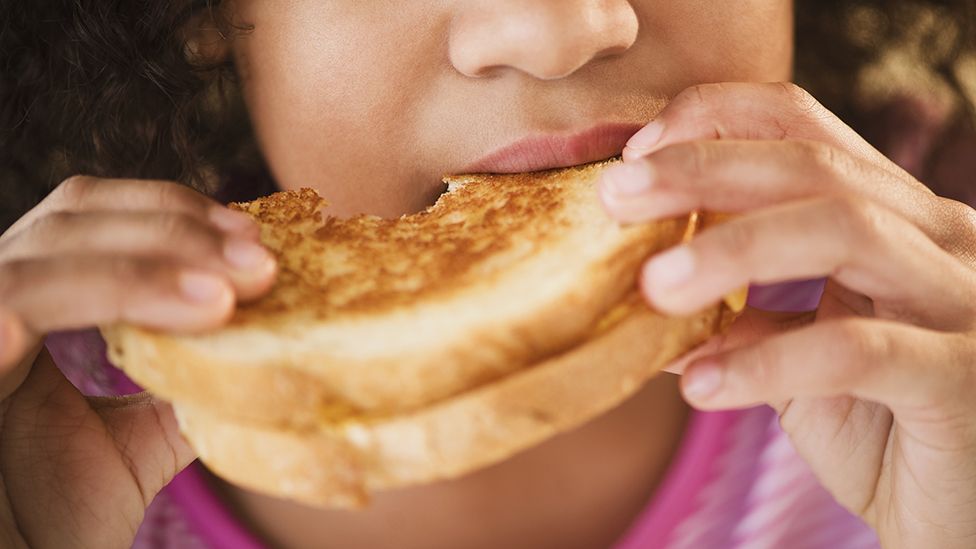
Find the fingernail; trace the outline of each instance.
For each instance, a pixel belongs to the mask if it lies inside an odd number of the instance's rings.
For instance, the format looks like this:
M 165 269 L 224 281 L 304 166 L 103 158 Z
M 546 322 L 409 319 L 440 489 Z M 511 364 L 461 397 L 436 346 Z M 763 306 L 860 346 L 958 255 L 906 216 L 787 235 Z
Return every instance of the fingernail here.
M 265 265 L 273 261 L 272 257 L 261 245 L 249 240 L 233 238 L 226 242 L 224 249 L 224 254 L 227 261 L 233 266 L 239 269 L 248 270 L 256 269 Z
M 640 160 L 646 156 L 649 152 L 649 151 L 627 147 L 625 147 L 622 152 L 622 158 L 625 163 L 632 163 Z
M 643 272 L 644 285 L 654 291 L 659 291 L 672 289 L 685 283 L 694 275 L 696 267 L 695 255 L 688 246 L 678 246 L 651 259 L 645 266 Z
M 646 152 L 651 150 L 660 140 L 663 134 L 665 127 L 662 122 L 656 120 L 651 122 L 631 137 L 625 145 L 629 148 Z
M 655 173 L 652 167 L 646 162 L 626 163 L 613 165 L 605 171 L 602 177 L 602 184 L 608 192 L 617 196 L 635 196 L 647 192 L 653 185 Z
M 256 227 L 256 224 L 252 218 L 245 213 L 223 207 L 216 207 L 211 210 L 209 215 L 210 219 L 217 227 L 226 232 L 234 233 L 252 229 Z
M 197 303 L 212 303 L 220 301 L 226 294 L 229 290 L 226 282 L 220 277 L 210 273 L 195 271 L 186 271 L 180 274 L 179 283 L 183 295 L 191 301 Z
M 706 363 L 695 366 L 685 373 L 683 382 L 685 395 L 691 399 L 697 400 L 701 400 L 709 398 L 715 395 L 719 390 L 723 381 L 723 370 L 718 364 L 712 363 Z

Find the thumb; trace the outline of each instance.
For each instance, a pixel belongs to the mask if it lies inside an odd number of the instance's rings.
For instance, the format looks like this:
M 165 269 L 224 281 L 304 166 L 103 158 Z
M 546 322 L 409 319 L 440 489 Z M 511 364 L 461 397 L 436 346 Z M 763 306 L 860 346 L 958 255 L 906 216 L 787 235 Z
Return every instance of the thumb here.
M 0 406 L 0 479 L 5 497 L 0 499 L 0 513 L 5 502 L 16 515 L 18 528 L 34 547 L 114 547 L 130 545 L 147 506 L 163 486 L 193 459 L 193 453 L 179 435 L 175 419 L 169 407 L 146 394 L 112 398 L 86 398 L 63 376 L 46 350 L 42 350 L 23 382 Z
M 159 491 L 196 458 L 196 454 L 181 435 L 171 406 L 146 392 L 120 397 L 89 397 L 90 405 L 102 418 L 124 459 L 128 464 L 142 494 L 145 504 L 148 505 Z

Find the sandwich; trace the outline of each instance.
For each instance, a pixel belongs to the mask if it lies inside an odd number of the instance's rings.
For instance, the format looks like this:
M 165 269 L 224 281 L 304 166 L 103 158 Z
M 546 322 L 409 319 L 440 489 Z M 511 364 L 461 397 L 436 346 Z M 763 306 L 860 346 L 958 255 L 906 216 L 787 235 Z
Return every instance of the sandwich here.
M 698 214 L 649 223 L 621 225 L 604 214 L 595 186 L 601 172 L 617 159 L 577 167 L 526 174 L 446 177 L 449 190 L 425 211 L 391 220 L 365 215 L 343 219 L 323 215 L 324 200 L 310 189 L 282 192 L 234 207 L 252 216 L 261 227 L 261 241 L 279 260 L 279 276 L 271 292 L 256 302 L 239 305 L 228 325 L 207 334 L 175 335 L 123 324 L 103 328 L 111 360 L 142 386 L 172 403 L 183 434 L 212 472 L 243 487 L 321 507 L 357 507 L 378 492 L 460 476 L 495 463 L 582 424 L 626 400 L 664 366 L 725 329 L 743 303 L 730 300 L 687 318 L 668 318 L 648 308 L 637 291 L 636 276 L 646 257 L 689 238 L 714 218 Z

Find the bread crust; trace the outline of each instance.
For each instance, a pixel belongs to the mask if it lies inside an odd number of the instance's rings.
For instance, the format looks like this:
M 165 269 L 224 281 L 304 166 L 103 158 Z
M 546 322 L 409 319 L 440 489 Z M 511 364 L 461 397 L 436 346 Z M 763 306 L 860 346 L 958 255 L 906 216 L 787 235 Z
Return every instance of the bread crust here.
M 372 493 L 457 477 L 503 460 L 557 434 L 579 426 L 625 401 L 667 364 L 723 330 L 734 317 L 725 306 L 719 305 L 688 318 L 665 318 L 644 307 L 635 307 L 621 322 L 576 347 L 499 380 L 407 414 L 321 423 L 315 429 L 282 429 L 240 421 L 182 402 L 174 403 L 182 432 L 206 465 L 223 478 L 250 489 L 320 507 L 357 507 L 366 503 Z

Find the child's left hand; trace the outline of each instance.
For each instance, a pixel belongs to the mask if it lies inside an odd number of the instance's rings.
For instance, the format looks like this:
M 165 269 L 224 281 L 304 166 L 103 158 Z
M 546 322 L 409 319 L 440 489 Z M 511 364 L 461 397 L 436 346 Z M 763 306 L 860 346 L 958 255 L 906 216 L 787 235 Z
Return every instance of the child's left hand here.
M 611 215 L 628 222 L 678 215 L 696 209 L 743 213 L 740 217 L 706 231 L 691 242 L 653 258 L 644 269 L 641 288 L 654 307 L 678 315 L 699 309 L 750 283 L 770 283 L 793 279 L 830 277 L 818 311 L 797 327 L 797 317 L 788 317 L 792 328 L 770 328 L 743 338 L 744 328 L 773 324 L 760 311 L 749 309 L 720 353 L 692 361 L 681 382 L 687 399 L 701 409 L 726 409 L 767 402 L 779 412 L 782 425 L 824 486 L 844 505 L 873 526 L 885 547 L 975 547 L 976 537 L 976 211 L 960 203 L 939 197 L 872 147 L 803 91 L 790 84 L 726 84 L 695 87 L 682 93 L 627 145 L 626 163 L 607 172 L 600 193 Z

